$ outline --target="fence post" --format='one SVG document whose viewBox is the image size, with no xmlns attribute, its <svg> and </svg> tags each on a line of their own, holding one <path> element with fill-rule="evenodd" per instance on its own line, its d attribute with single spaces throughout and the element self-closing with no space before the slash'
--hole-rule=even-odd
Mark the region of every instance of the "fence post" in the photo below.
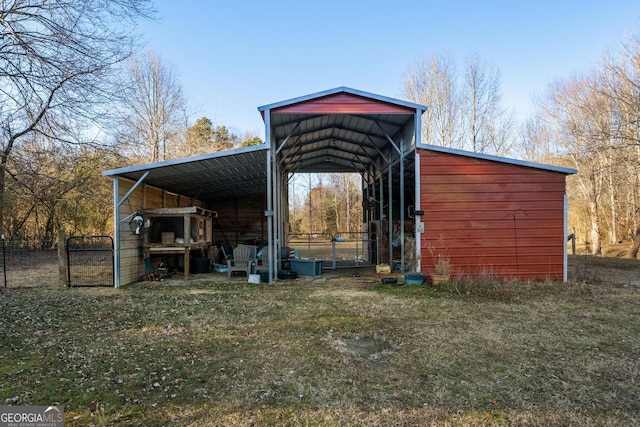
<svg viewBox="0 0 640 427">
<path fill-rule="evenodd" d="M 67 277 L 68 279 L 67 270 L 68 262 L 67 257 L 65 233 L 62 228 L 58 230 L 57 240 L 58 260 L 59 284 L 62 288 L 67 286 Z"/>
<path fill-rule="evenodd" d="M 336 240 L 337 232 L 334 236 L 333 234 L 331 241 L 332 245 L 332 269 L 335 270 L 337 265 L 336 262 Z"/>
<path fill-rule="evenodd" d="M 4 286 L 6 289 L 7 285 L 6 262 L 6 254 L 5 235 L 3 234 L 1 235 L 2 245 L 2 254 L 3 270 L 3 274 Z"/>
</svg>

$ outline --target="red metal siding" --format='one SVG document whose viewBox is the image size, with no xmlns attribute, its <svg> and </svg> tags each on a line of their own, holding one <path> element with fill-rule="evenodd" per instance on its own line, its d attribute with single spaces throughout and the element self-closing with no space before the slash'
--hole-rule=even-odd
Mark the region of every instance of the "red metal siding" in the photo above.
<svg viewBox="0 0 640 427">
<path fill-rule="evenodd" d="M 426 214 L 422 217 L 425 227 L 421 242 L 423 272 L 433 271 L 434 261 L 430 249 L 447 254 L 450 258 L 453 275 L 469 275 L 487 274 L 502 278 L 539 279 L 562 279 L 564 264 L 564 208 L 565 174 L 522 166 L 426 150 L 419 150 L 421 174 L 420 182 L 421 208 Z"/>
<path fill-rule="evenodd" d="M 351 94 L 341 93 L 330 95 L 281 107 L 272 110 L 272 113 L 293 114 L 323 114 L 327 113 L 338 114 L 342 113 L 353 114 L 414 114 L 416 110 L 389 103 Z"/>
</svg>

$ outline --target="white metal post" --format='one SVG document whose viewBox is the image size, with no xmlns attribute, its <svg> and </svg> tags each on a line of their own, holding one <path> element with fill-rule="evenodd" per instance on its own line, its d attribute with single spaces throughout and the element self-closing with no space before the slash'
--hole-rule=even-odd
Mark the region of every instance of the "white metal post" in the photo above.
<svg viewBox="0 0 640 427">
<path fill-rule="evenodd" d="M 568 231 L 568 198 L 566 192 L 564 195 L 564 214 L 563 212 L 564 217 L 563 224 L 564 222 L 563 241 L 563 281 L 565 284 L 568 280 L 568 255 L 567 251 Z"/>
<path fill-rule="evenodd" d="M 400 166 L 399 164 L 400 182 L 399 184 L 400 188 L 400 196 L 399 194 L 400 202 L 400 210 L 399 214 L 400 226 L 401 255 L 400 257 L 401 263 L 400 269 L 401 273 L 405 273 L 405 195 L 405 191 L 404 183 L 405 185 L 404 174 L 404 159 L 405 155 L 404 148 L 404 136 L 401 136 L 400 145 L 399 160 Z"/>
<path fill-rule="evenodd" d="M 113 182 L 114 202 L 113 204 L 114 208 L 114 249 L 113 253 L 114 259 L 114 287 L 119 289 L 120 285 L 120 220 L 119 205 L 120 207 L 119 198 L 119 177 L 116 175 Z"/>
<path fill-rule="evenodd" d="M 389 254 L 389 264 L 393 270 L 393 205 L 393 192 L 392 188 L 393 184 L 392 165 L 392 156 L 390 151 L 389 155 L 387 179 L 388 193 L 388 232 Z"/>
<path fill-rule="evenodd" d="M 271 139 L 271 129 L 270 118 L 271 110 L 265 110 L 265 140 L 268 147 L 266 163 L 267 183 L 267 212 L 265 212 L 267 219 L 267 229 L 268 231 L 267 248 L 269 264 L 268 263 L 269 279 L 269 284 L 272 284 L 274 271 L 274 240 L 274 219 L 273 194 L 272 155 L 274 148 Z"/>
<path fill-rule="evenodd" d="M 422 216 L 414 215 L 415 220 L 414 231 L 415 246 L 416 268 L 416 272 L 421 272 L 421 240 L 422 234 L 418 230 L 418 223 L 423 221 Z M 420 203 L 420 157 L 416 148 L 415 153 L 415 190 L 414 211 L 418 211 L 421 210 Z"/>
<path fill-rule="evenodd" d="M 421 119 L 422 111 L 416 110 L 414 118 L 414 133 L 415 137 L 414 150 L 415 154 L 414 159 L 415 176 L 414 183 L 415 186 L 414 191 L 414 210 L 422 211 L 421 204 L 421 198 L 420 187 L 421 175 L 420 158 L 418 150 L 418 147 L 421 143 Z M 415 221 L 414 230 L 415 246 L 416 268 L 416 272 L 421 272 L 421 241 L 422 233 L 418 232 L 418 223 L 423 221 L 422 216 L 414 215 Z"/>
</svg>

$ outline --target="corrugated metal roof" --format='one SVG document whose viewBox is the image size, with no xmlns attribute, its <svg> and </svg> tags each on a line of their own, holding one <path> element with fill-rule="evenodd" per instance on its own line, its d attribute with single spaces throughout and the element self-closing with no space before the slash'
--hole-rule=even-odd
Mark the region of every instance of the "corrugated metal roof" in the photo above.
<svg viewBox="0 0 640 427">
<path fill-rule="evenodd" d="M 279 156 L 283 169 L 289 172 L 361 172 L 382 153 L 387 151 L 386 147 L 390 144 L 387 135 L 394 138 L 408 120 L 412 120 L 412 115 L 367 115 L 333 114 L 318 115 L 308 114 L 272 114 L 273 140 L 278 144 Z"/>
<path fill-rule="evenodd" d="M 390 138 L 396 138 L 403 127 L 415 118 L 416 111 L 423 111 L 427 108 L 413 103 L 341 87 L 263 106 L 258 108 L 261 114 L 270 113 L 271 140 L 276 146 L 281 170 L 287 172 L 362 172 L 383 153 L 389 151 Z M 120 177 L 137 181 L 148 171 L 145 183 L 171 192 L 198 199 L 206 203 L 229 199 L 235 199 L 255 194 L 265 194 L 267 180 L 266 165 L 267 145 L 258 146 L 148 164 L 126 167 L 103 172 L 103 176 Z M 286 110 L 294 110 L 299 112 L 287 114 Z M 332 112 L 319 112 L 327 109 Z"/>
<path fill-rule="evenodd" d="M 271 139 L 277 146 L 279 164 L 285 172 L 363 172 L 372 162 L 383 163 L 379 157 L 395 149 L 389 147 L 392 138 L 398 146 L 399 135 L 408 124 L 413 123 L 417 112 L 426 111 L 425 106 L 373 94 L 344 87 L 329 90 L 260 107 L 258 109 L 263 115 L 270 114 L 270 122 L 272 130 Z M 406 141 L 408 146 L 414 141 Z"/>
<path fill-rule="evenodd" d="M 380 95 L 343 86 L 298 97 L 258 107 L 258 109 L 261 113 L 267 110 L 275 110 L 297 104 L 306 103 L 317 99 L 339 94 L 348 94 L 392 105 L 404 107 L 409 110 L 425 110 L 428 108 L 422 105 L 403 100 L 387 97 Z"/>
<path fill-rule="evenodd" d="M 417 104 L 343 87 L 333 89 L 258 107 L 259 112 L 264 116 L 269 114 L 271 140 L 275 147 L 281 171 L 288 173 L 304 172 L 327 173 L 363 172 L 372 164 L 384 168 L 386 160 L 381 160 L 394 150 L 391 146 L 391 139 L 397 145 L 402 133 L 427 107 Z M 145 183 L 168 191 L 209 202 L 245 197 L 249 195 L 264 194 L 267 180 L 266 165 L 267 145 L 257 146 L 105 171 L 104 176 L 118 176 L 136 181 L 149 171 Z M 506 158 L 419 144 L 420 148 L 449 152 L 455 154 L 517 164 L 569 174 L 577 173 L 572 169 L 526 162 Z M 410 152 L 414 140 L 407 141 L 408 159 L 414 159 Z M 406 164 L 405 177 L 409 179 L 414 169 Z"/>
<path fill-rule="evenodd" d="M 103 172 L 104 176 L 118 176 L 135 181 L 139 180 L 148 170 L 149 174 L 144 180 L 146 184 L 189 197 L 196 198 L 205 202 L 233 199 L 255 194 L 264 194 L 266 186 L 266 163 L 267 149 L 265 145 L 260 145 L 246 148 L 205 154 L 197 156 L 159 162 L 116 169 Z"/>
<path fill-rule="evenodd" d="M 464 150 L 438 146 L 427 144 L 419 144 L 417 148 L 422 148 L 427 150 L 457 155 L 466 157 L 475 158 L 510 164 L 527 167 L 567 174 L 576 174 L 577 170 L 575 169 L 540 163 L 532 162 L 482 153 L 478 153 Z"/>
</svg>

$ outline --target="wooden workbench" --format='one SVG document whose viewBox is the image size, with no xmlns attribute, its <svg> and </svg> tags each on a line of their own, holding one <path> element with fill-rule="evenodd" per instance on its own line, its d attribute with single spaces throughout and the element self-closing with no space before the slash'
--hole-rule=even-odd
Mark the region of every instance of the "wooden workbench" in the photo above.
<svg viewBox="0 0 640 427">
<path fill-rule="evenodd" d="M 195 207 L 150 209 L 141 211 L 145 217 L 151 218 L 152 226 L 150 231 L 145 237 L 145 257 L 150 257 L 154 255 L 177 255 L 182 254 L 184 258 L 184 279 L 188 280 L 190 272 L 190 260 L 191 252 L 200 251 L 202 256 L 206 256 L 209 248 L 213 242 L 212 218 L 217 216 L 217 212 Z M 168 232 L 174 236 L 170 241 L 163 241 L 164 235 Z M 179 244 L 177 239 L 182 239 Z"/>
</svg>

